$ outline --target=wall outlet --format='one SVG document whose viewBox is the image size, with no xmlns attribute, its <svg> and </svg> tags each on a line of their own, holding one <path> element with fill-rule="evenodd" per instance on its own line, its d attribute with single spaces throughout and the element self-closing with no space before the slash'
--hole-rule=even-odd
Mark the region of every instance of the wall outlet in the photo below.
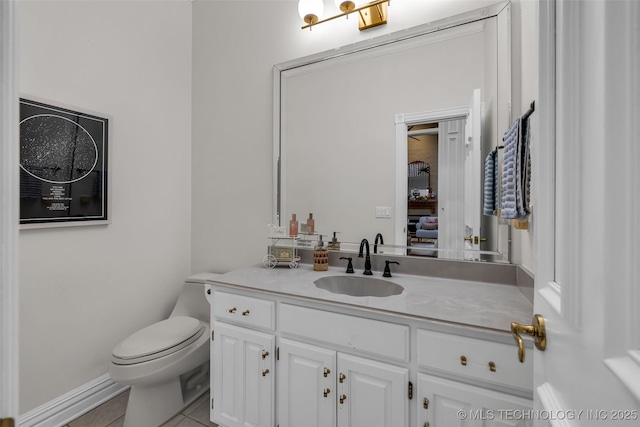
<svg viewBox="0 0 640 427">
<path fill-rule="evenodd" d="M 376 207 L 376 218 L 391 218 L 391 207 Z"/>
</svg>

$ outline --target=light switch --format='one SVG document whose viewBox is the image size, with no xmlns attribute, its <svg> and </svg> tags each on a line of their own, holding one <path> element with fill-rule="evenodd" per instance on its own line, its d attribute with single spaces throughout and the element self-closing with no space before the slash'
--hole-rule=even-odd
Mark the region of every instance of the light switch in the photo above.
<svg viewBox="0 0 640 427">
<path fill-rule="evenodd" d="M 391 218 L 391 207 L 376 207 L 376 218 Z"/>
</svg>

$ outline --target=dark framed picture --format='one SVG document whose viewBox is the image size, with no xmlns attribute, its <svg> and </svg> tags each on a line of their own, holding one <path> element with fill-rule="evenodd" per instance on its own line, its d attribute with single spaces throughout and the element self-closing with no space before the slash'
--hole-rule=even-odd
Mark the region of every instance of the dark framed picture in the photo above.
<svg viewBox="0 0 640 427">
<path fill-rule="evenodd" d="M 108 223 L 108 152 L 110 117 L 57 105 L 49 102 L 20 98 L 20 221 L 22 228 Z"/>
</svg>

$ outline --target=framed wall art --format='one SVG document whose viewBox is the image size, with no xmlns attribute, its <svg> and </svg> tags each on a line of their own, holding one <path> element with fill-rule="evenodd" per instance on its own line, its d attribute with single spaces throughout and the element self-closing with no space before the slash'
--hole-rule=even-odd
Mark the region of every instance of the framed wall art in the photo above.
<svg viewBox="0 0 640 427">
<path fill-rule="evenodd" d="M 98 224 L 108 223 L 108 158 L 110 117 L 28 98 L 20 98 L 20 218 L 21 228 Z"/>
</svg>

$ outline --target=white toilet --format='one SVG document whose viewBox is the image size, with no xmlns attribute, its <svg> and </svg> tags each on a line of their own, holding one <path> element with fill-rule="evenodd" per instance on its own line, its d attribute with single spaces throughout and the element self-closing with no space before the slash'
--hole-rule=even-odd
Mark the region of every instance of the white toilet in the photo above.
<svg viewBox="0 0 640 427">
<path fill-rule="evenodd" d="M 193 401 L 209 388 L 210 329 L 210 307 L 206 292 L 205 280 L 218 276 L 212 272 L 192 276 L 187 279 L 169 318 L 144 328 L 128 337 L 115 346 L 111 357 L 110 376 L 116 382 L 131 386 L 124 427 L 158 427 Z"/>
</svg>

